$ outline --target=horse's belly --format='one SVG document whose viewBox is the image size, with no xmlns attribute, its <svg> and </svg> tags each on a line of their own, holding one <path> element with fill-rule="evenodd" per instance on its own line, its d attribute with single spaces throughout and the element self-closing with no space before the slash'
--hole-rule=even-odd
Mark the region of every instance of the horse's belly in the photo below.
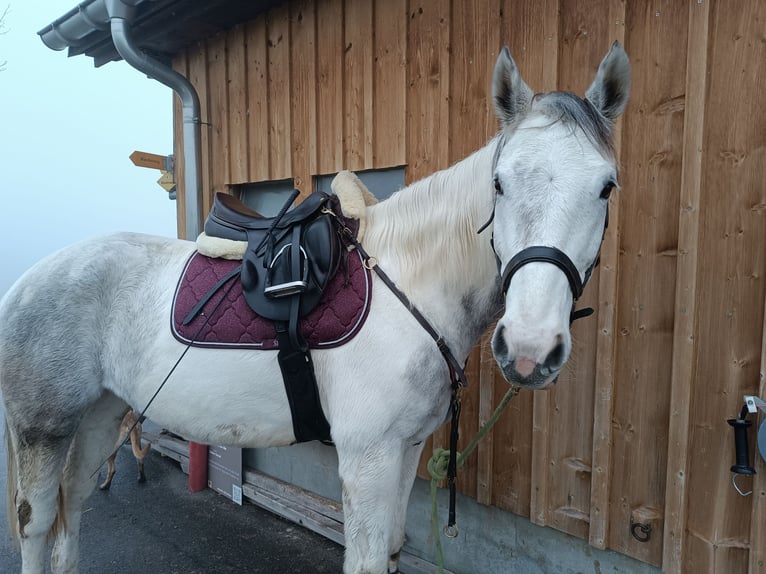
<svg viewBox="0 0 766 574">
<path fill-rule="evenodd" d="M 206 444 L 252 447 L 285 445 L 294 442 L 290 411 L 275 352 L 203 349 L 191 348 L 147 410 L 147 417 L 163 427 L 190 440 Z M 159 368 L 146 375 L 131 388 L 126 385 L 114 390 L 137 409 L 143 408 L 156 391 L 166 374 Z M 166 363 L 168 371 L 184 348 L 177 344 L 176 353 L 167 353 L 165 361 L 157 360 L 158 364 Z"/>
</svg>

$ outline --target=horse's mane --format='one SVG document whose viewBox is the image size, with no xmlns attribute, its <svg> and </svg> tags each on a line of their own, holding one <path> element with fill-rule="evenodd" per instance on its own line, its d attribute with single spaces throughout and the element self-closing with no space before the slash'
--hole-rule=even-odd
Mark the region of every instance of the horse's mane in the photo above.
<svg viewBox="0 0 766 574">
<path fill-rule="evenodd" d="M 368 209 L 369 226 L 365 239 L 366 249 L 382 261 L 392 262 L 398 271 L 396 280 L 405 291 L 416 285 L 421 278 L 439 274 L 441 283 L 450 286 L 464 286 L 480 275 L 470 270 L 483 272 L 488 263 L 494 273 L 493 261 L 479 256 L 479 245 L 484 239 L 476 232 L 491 215 L 493 195 L 492 180 L 492 156 L 496 146 L 493 139 L 488 145 L 450 167 L 414 183 L 392 195 L 388 199 Z"/>
</svg>

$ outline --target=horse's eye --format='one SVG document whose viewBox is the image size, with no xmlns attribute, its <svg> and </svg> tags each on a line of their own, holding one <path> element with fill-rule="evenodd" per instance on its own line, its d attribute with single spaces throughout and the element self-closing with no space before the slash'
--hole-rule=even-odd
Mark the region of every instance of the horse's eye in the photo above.
<svg viewBox="0 0 766 574">
<path fill-rule="evenodd" d="M 612 191 L 616 186 L 615 182 L 614 182 L 609 181 L 603 188 L 600 194 L 600 198 L 603 199 L 608 199 Z"/>
<path fill-rule="evenodd" d="M 497 194 L 502 195 L 503 193 L 502 187 L 500 183 L 498 178 L 494 178 L 494 187 Z"/>
</svg>

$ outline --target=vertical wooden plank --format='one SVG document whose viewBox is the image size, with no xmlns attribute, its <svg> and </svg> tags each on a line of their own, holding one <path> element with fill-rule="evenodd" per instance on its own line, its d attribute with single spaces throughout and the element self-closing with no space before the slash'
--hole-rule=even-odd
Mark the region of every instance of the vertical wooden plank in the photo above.
<svg viewBox="0 0 766 574">
<path fill-rule="evenodd" d="M 346 0 L 345 5 L 344 34 L 344 87 L 344 153 L 347 169 L 355 170 L 370 169 L 373 165 L 372 125 L 373 117 L 373 60 L 372 47 L 374 43 L 373 18 L 373 0 Z"/>
<path fill-rule="evenodd" d="M 172 97 L 173 109 L 173 134 L 174 174 L 176 185 L 177 237 L 183 239 L 187 239 L 186 228 L 186 192 L 184 171 L 185 167 L 183 137 L 183 120 L 182 105 L 179 97 L 174 92 Z M 188 79 L 188 58 L 186 52 L 181 52 L 173 59 L 173 69 Z"/>
<path fill-rule="evenodd" d="M 480 360 L 478 377 L 479 383 L 479 394 L 478 423 L 479 429 L 485 425 L 493 413 L 495 406 L 495 375 L 497 370 L 491 346 L 493 328 L 482 337 L 479 346 L 479 354 Z M 494 436 L 495 432 L 494 427 L 477 446 L 477 479 L 476 498 L 479 503 L 487 505 L 492 504 L 493 471 L 494 463 Z"/>
<path fill-rule="evenodd" d="M 202 203 L 200 207 L 201 217 L 208 213 L 209 209 L 212 204 L 213 191 L 211 160 L 212 155 L 211 142 L 211 134 L 208 73 L 208 51 L 205 42 L 200 42 L 195 46 L 189 49 L 189 79 L 197 92 L 200 100 L 201 114 L 200 144 L 201 150 L 200 156 L 201 162 L 200 170 L 201 174 L 202 198 Z"/>
<path fill-rule="evenodd" d="M 291 109 L 290 100 L 290 33 L 289 8 L 286 3 L 271 10 L 267 17 L 267 32 L 269 123 L 269 140 L 270 178 L 275 180 L 286 179 L 292 176 L 290 139 L 292 134 L 290 116 Z"/>
<path fill-rule="evenodd" d="M 766 189 L 763 184 L 766 159 L 766 109 L 762 104 L 763 80 L 766 75 L 766 47 L 763 24 L 766 20 L 766 3 L 748 1 L 732 11 L 729 6 L 712 3 L 708 64 L 706 115 L 703 139 L 702 186 L 699 237 L 698 283 L 706 287 L 697 291 L 697 340 L 696 371 L 691 404 L 692 427 L 688 451 L 695 454 L 689 461 L 688 505 L 686 531 L 695 533 L 713 547 L 716 559 L 713 572 L 736 572 L 742 563 L 734 550 L 729 554 L 731 563 L 725 565 L 720 558 L 721 546 L 743 548 L 762 541 L 749 541 L 751 500 L 737 494 L 731 484 L 730 462 L 733 458 L 730 427 L 725 422 L 742 406 L 742 395 L 757 392 L 766 272 Z M 685 562 L 691 558 L 686 554 L 681 571 L 690 571 Z"/>
<path fill-rule="evenodd" d="M 208 40 L 208 65 L 209 88 L 208 95 L 209 101 L 211 169 L 212 192 L 226 192 L 230 177 L 229 123 L 228 82 L 228 67 L 226 45 L 226 36 L 222 33 Z M 205 218 L 211 206 L 212 195 L 204 200 L 203 204 L 202 217 Z"/>
<path fill-rule="evenodd" d="M 624 215 L 619 222 L 621 235 L 619 284 L 620 300 L 617 312 L 615 388 L 612 415 L 612 451 L 613 471 L 611 476 L 608 538 L 610 547 L 645 562 L 660 565 L 662 558 L 662 535 L 664 522 L 666 459 L 655 454 L 667 451 L 674 312 L 674 303 L 678 234 L 677 209 L 682 177 L 682 161 L 685 61 L 675 55 L 686 50 L 687 6 L 682 3 L 667 4 L 657 1 L 640 6 L 628 4 L 627 18 L 631 32 L 628 38 L 630 53 L 636 66 L 630 102 L 623 125 L 628 143 L 622 156 L 626 166 L 621 176 L 624 193 L 619 193 Z M 630 530 L 631 520 L 649 524 L 653 535 L 645 542 L 636 541 Z"/>
<path fill-rule="evenodd" d="M 589 541 L 591 545 L 602 549 L 606 546 L 609 514 L 608 509 L 611 480 L 612 452 L 612 413 L 615 378 L 615 328 L 618 292 L 619 234 L 620 210 L 619 193 L 611 195 L 609 202 L 610 218 L 614 223 L 607 229 L 601 249 L 601 260 L 599 274 L 599 305 L 597 311 L 598 328 L 596 338 L 596 364 L 594 402 L 593 444 L 589 525 Z M 615 40 L 625 45 L 625 25 L 626 13 L 624 1 L 610 1 L 607 19 Z M 613 132 L 613 140 L 619 166 L 621 162 L 622 134 L 622 122 L 618 121 Z"/>
<path fill-rule="evenodd" d="M 704 125 L 707 84 L 710 2 L 704 2 L 691 7 L 689 11 L 687 52 L 685 117 L 683 130 L 682 169 L 678 216 L 678 246 L 673 337 L 673 352 L 671 362 L 671 386 L 666 485 L 665 524 L 663 540 L 663 570 L 669 574 L 681 574 L 686 541 L 687 483 L 689 459 L 690 413 L 693 382 L 696 377 L 696 365 L 697 269 L 701 199 Z"/>
<path fill-rule="evenodd" d="M 751 523 L 749 540 L 750 546 L 748 569 L 748 574 L 764 574 L 766 570 L 766 522 L 766 464 L 756 450 L 753 465 L 757 474 L 753 477 Z M 766 312 L 765 310 L 761 340 L 761 351 L 759 381 L 758 396 L 763 399 L 766 395 Z M 759 428 L 765 418 L 762 413 L 760 416 L 754 417 L 757 421 L 755 427 Z M 766 309 L 766 301 L 763 308 Z"/>
<path fill-rule="evenodd" d="M 350 166 L 344 166 L 344 93 L 343 89 L 344 59 L 344 28 L 342 24 L 344 17 L 343 2 L 335 0 L 316 0 L 316 16 L 318 33 L 316 38 L 317 52 L 317 117 L 318 173 L 323 174 L 334 173 Z"/>
<path fill-rule="evenodd" d="M 408 11 L 407 58 L 407 90 L 405 134 L 406 138 L 406 183 L 410 184 L 438 170 L 449 166 L 449 143 L 442 135 L 449 130 L 449 40 L 450 0 L 410 0 Z M 426 466 L 435 446 L 444 447 L 448 444 L 446 425 L 443 425 L 426 443 L 417 474 L 423 478 L 429 478 Z"/>
<path fill-rule="evenodd" d="M 269 93 L 266 17 L 263 16 L 246 24 L 247 89 L 248 99 L 247 128 L 249 149 L 248 174 L 249 181 L 264 181 L 271 178 L 270 159 L 270 135 Z"/>
<path fill-rule="evenodd" d="M 407 0 L 388 0 L 375 2 L 374 7 L 374 77 L 372 143 L 372 165 L 376 168 L 392 167 L 405 164 L 406 76 L 406 62 Z"/>
<path fill-rule="evenodd" d="M 314 0 L 300 0 L 292 4 L 291 11 L 291 91 L 292 159 L 292 173 L 295 187 L 301 191 L 301 199 L 313 192 L 313 175 L 317 173 L 317 133 L 316 50 L 316 31 L 315 4 Z"/>
<path fill-rule="evenodd" d="M 245 25 L 241 23 L 227 33 L 228 87 L 228 116 L 230 151 L 230 177 L 228 183 L 244 183 L 249 181 L 248 166 L 249 147 L 248 142 L 247 117 L 248 96 L 247 89 L 247 69 Z"/>
</svg>

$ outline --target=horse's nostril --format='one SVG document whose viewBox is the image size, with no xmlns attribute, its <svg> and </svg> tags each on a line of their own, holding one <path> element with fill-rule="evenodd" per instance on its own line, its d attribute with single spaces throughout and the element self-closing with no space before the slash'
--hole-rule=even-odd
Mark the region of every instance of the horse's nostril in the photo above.
<svg viewBox="0 0 766 574">
<path fill-rule="evenodd" d="M 508 347 L 505 338 L 504 334 L 505 328 L 502 324 L 499 324 L 496 329 L 494 336 L 493 335 L 492 347 L 494 355 L 499 358 L 502 357 L 506 357 L 508 354 Z"/>
<path fill-rule="evenodd" d="M 564 360 L 564 355 L 565 351 L 563 342 L 561 342 L 561 338 L 558 337 L 559 342 L 548 355 L 545 360 L 544 365 L 547 368 L 552 371 L 558 369 L 562 364 Z"/>
</svg>

